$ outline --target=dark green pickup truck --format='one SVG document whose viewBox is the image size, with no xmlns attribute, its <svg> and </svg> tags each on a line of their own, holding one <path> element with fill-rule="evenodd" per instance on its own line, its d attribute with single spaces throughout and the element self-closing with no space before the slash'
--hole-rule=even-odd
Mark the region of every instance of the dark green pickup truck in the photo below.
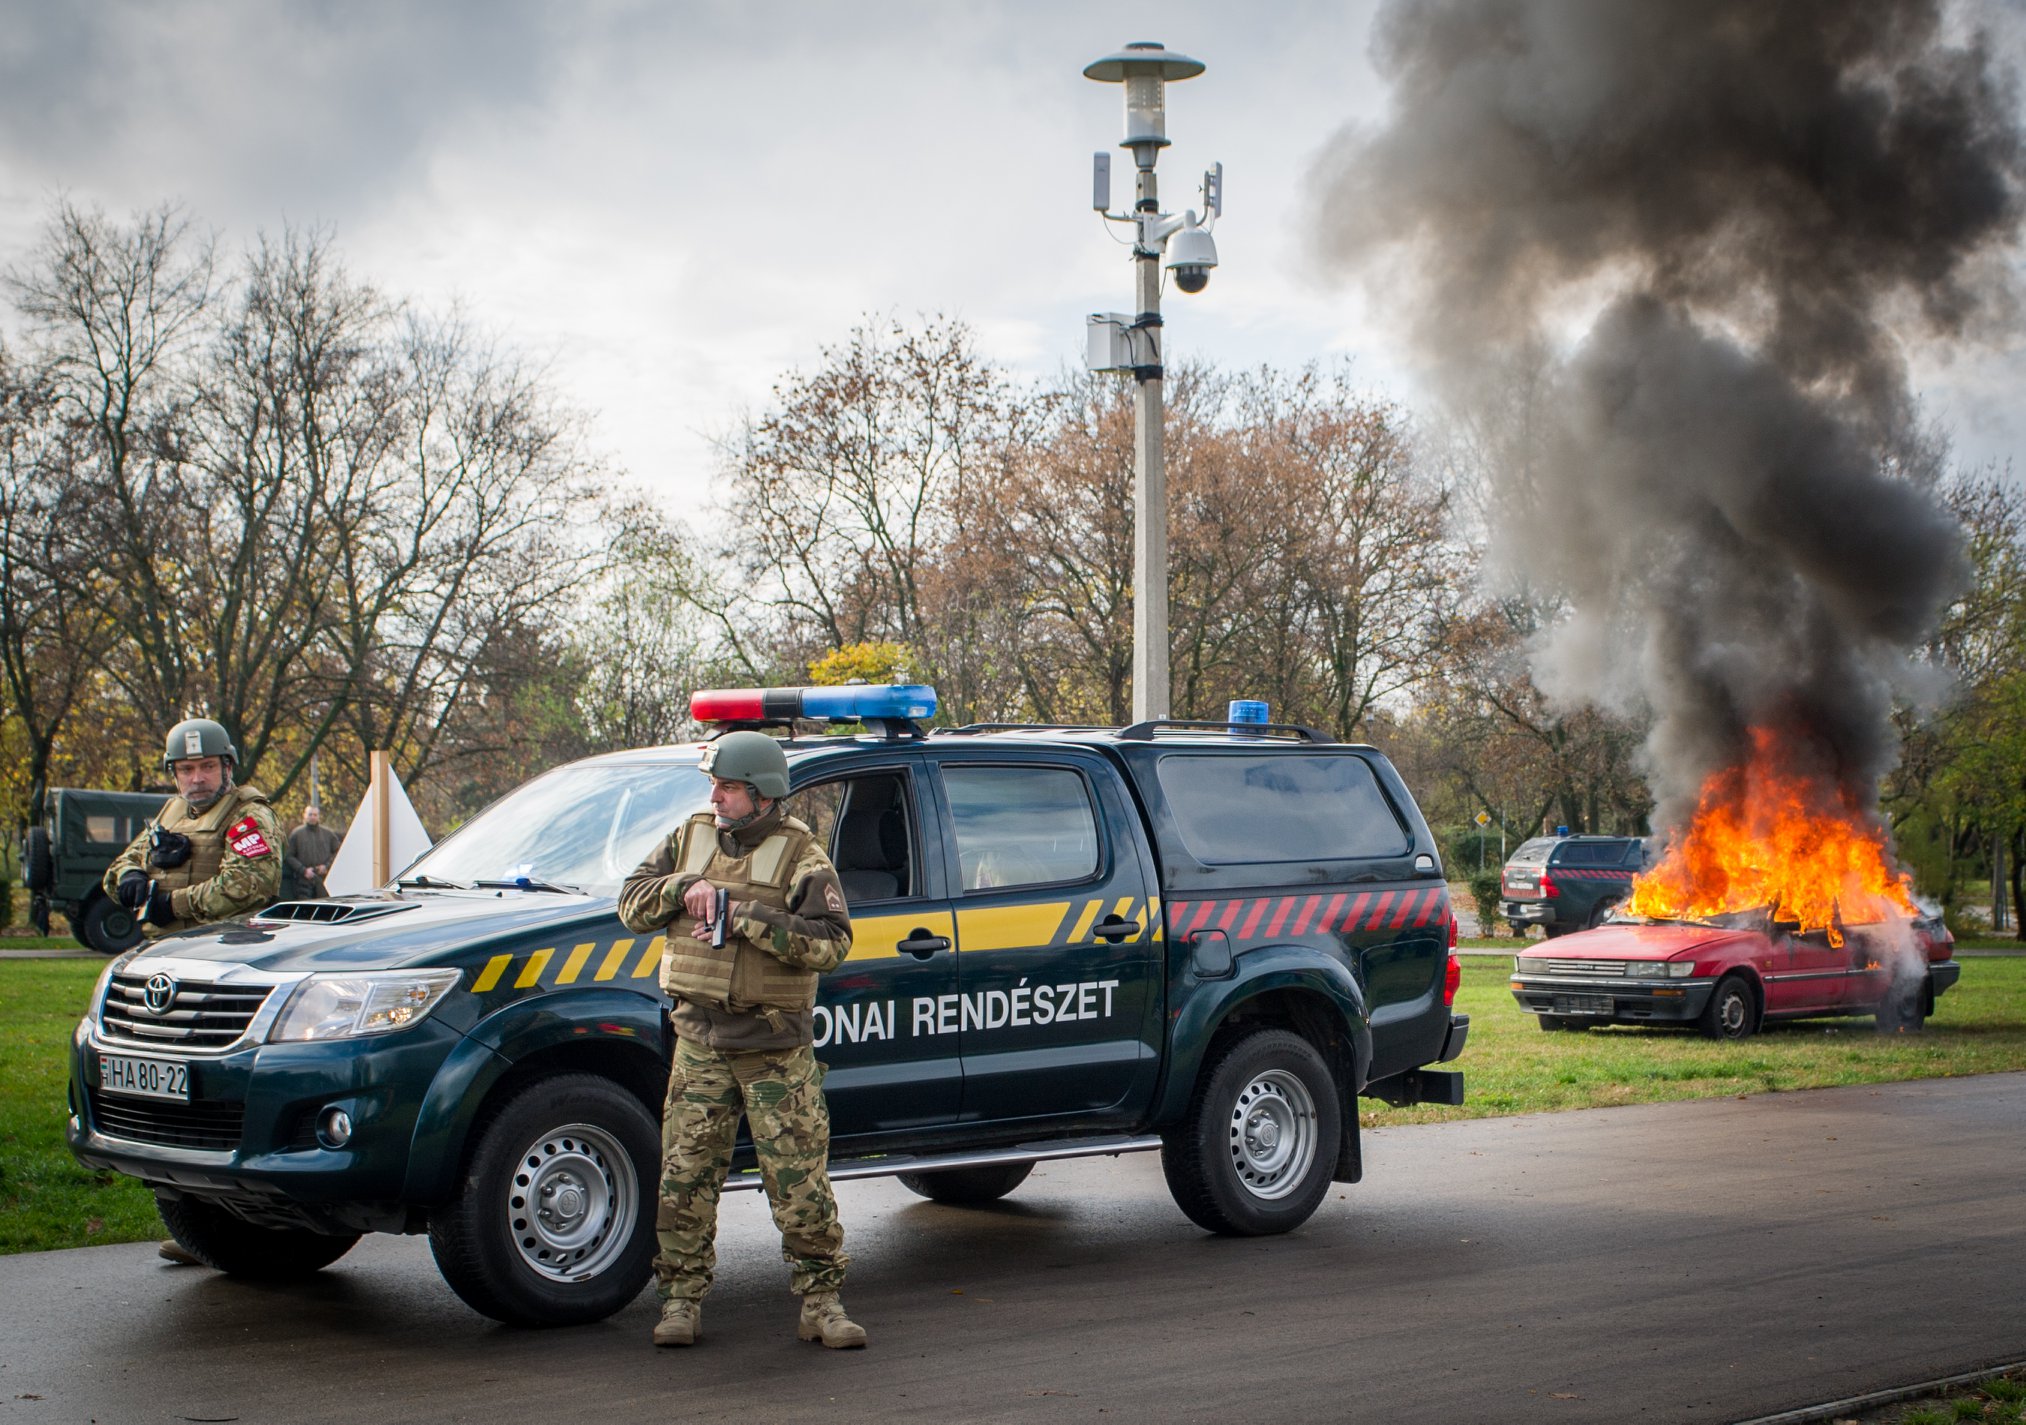
<svg viewBox="0 0 2026 1425">
<path fill-rule="evenodd" d="M 43 820 L 28 829 L 20 847 L 24 883 L 31 893 L 30 919 L 44 936 L 49 933 L 52 911 L 66 916 L 79 943 L 105 954 L 118 954 L 141 941 L 141 928 L 132 911 L 105 895 L 100 884 L 104 873 L 169 799 L 168 793 L 126 792 L 54 787 L 45 794 Z"/>
<path fill-rule="evenodd" d="M 748 725 L 812 716 L 865 723 L 867 734 L 791 737 L 791 808 L 824 839 L 852 906 L 854 950 L 823 984 L 814 1022 L 833 1123 L 832 1177 L 891 1175 L 933 1200 L 975 1204 L 1005 1195 L 1042 1160 L 1157 1149 L 1182 1212 L 1208 1231 L 1249 1235 L 1291 1230 L 1361 1171 L 1357 1100 L 1461 1103 L 1462 1074 L 1431 1068 L 1461 1053 L 1469 1022 L 1454 1013 L 1453 921 L 1434 840 L 1385 757 L 1302 729 L 1165 722 L 1115 729 L 991 726 L 924 732 L 931 690 L 880 688 L 753 691 Z M 657 977 L 661 940 L 629 934 L 613 913 L 616 888 L 652 844 L 706 800 L 696 744 L 595 757 L 540 776 L 476 817 L 376 895 L 275 905 L 246 918 L 167 938 L 111 965 L 74 1040 L 68 1139 L 80 1160 L 149 1182 L 176 1237 L 223 1270 L 268 1278 L 317 1270 L 368 1231 L 427 1232 L 448 1282 L 474 1308 L 503 1320 L 548 1325 L 598 1319 L 626 1305 L 647 1281 L 660 1109 L 671 1045 Z M 731 1187 L 757 1185 L 742 1144 Z"/>
</svg>

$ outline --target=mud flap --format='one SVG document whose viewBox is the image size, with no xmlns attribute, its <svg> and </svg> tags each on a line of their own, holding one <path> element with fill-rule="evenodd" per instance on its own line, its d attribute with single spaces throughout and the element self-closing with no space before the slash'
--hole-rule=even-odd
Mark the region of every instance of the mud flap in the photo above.
<svg viewBox="0 0 2026 1425">
<path fill-rule="evenodd" d="M 1357 1098 L 1353 1095 L 1347 1113 L 1340 1148 L 1332 1178 L 1335 1183 L 1358 1183 L 1362 1177 L 1361 1141 L 1357 1109 Z"/>
</svg>

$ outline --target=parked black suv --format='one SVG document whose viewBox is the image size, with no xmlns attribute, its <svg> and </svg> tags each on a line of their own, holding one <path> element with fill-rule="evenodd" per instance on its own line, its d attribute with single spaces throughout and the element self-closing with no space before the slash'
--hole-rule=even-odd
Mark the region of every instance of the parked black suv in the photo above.
<svg viewBox="0 0 2026 1425">
<path fill-rule="evenodd" d="M 1633 878 L 1646 863 L 1646 841 L 1633 837 L 1577 835 L 1533 838 L 1522 844 L 1504 866 L 1501 883 L 1501 913 L 1519 932 L 1532 925 L 1541 926 L 1549 938 L 1602 924 L 1612 907 L 1629 896 Z"/>
<path fill-rule="evenodd" d="M 827 845 L 852 908 L 853 951 L 823 982 L 813 1019 L 832 1120 L 832 1178 L 886 1175 L 939 1202 L 978 1203 L 1006 1195 L 1043 1160 L 1156 1149 L 1181 1210 L 1206 1230 L 1247 1235 L 1290 1231 L 1362 1171 L 1357 1099 L 1460 1104 L 1462 1074 L 1430 1068 L 1459 1056 L 1469 1021 L 1455 1013 L 1454 923 L 1434 840 L 1386 757 L 1300 728 L 1149 722 L 1121 729 L 979 726 L 924 734 L 932 690 L 855 688 L 698 695 L 699 716 L 745 726 L 812 714 L 867 724 L 871 735 L 790 737 L 791 808 Z M 318 1270 L 368 1231 L 427 1232 L 446 1280 L 474 1308 L 505 1321 L 551 1324 L 597 1320 L 627 1304 L 647 1280 L 670 1036 L 657 976 L 663 940 L 629 934 L 613 912 L 620 881 L 670 828 L 706 803 L 708 784 L 693 744 L 596 757 L 547 772 L 473 818 L 376 895 L 278 904 L 238 920 L 167 937 L 109 967 L 73 1042 L 68 1138 L 79 1160 L 148 1181 L 178 1239 L 224 1271 L 274 1278 Z M 730 1187 L 758 1185 L 745 1144 Z"/>
</svg>

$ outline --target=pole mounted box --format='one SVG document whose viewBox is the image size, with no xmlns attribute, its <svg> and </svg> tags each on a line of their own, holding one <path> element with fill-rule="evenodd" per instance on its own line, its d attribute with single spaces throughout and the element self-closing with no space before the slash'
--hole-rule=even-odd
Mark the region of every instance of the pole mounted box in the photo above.
<svg viewBox="0 0 2026 1425">
<path fill-rule="evenodd" d="M 1086 366 L 1090 371 L 1100 373 L 1131 373 L 1138 364 L 1130 318 L 1124 313 L 1094 313 L 1086 318 Z"/>
</svg>

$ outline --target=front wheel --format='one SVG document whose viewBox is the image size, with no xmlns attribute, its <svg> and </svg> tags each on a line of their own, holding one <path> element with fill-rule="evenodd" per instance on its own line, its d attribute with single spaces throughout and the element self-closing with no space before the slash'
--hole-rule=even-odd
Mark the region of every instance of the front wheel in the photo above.
<svg viewBox="0 0 2026 1425">
<path fill-rule="evenodd" d="M 475 1310 L 508 1324 L 542 1326 L 583 1324 L 607 1318 L 635 1298 L 647 1280 L 654 1244 L 654 1186 L 659 1180 L 659 1130 L 641 1101 L 613 1081 L 591 1074 L 563 1074 L 527 1085 L 488 1114 L 477 1128 L 456 1199 L 431 1214 L 429 1236 L 439 1270 L 457 1295 Z"/>
<path fill-rule="evenodd" d="M 1262 1029 L 1229 1042 L 1204 1068 L 1184 1122 L 1163 1137 L 1162 1164 L 1172 1195 L 1188 1217 L 1205 1230 L 1226 1235 L 1266 1235 L 1287 1232 L 1309 1219 L 1328 1191 L 1344 1131 L 1341 1102 L 1335 1082 L 1317 1049 L 1299 1035 L 1283 1029 Z"/>
<path fill-rule="evenodd" d="M 936 1202 L 953 1205 L 977 1205 L 1003 1198 L 1027 1179 L 1035 1165 L 1031 1162 L 1016 1163 L 898 1174 L 898 1180 L 907 1190 Z"/>
<path fill-rule="evenodd" d="M 116 955 L 138 944 L 143 938 L 141 926 L 134 912 L 121 903 L 95 891 L 78 917 L 76 936 L 86 947 L 107 955 Z"/>
<path fill-rule="evenodd" d="M 281 1281 L 306 1277 L 338 1260 L 356 1244 L 361 1234 L 324 1234 L 296 1228 L 271 1228 L 248 1223 L 215 1205 L 195 1198 L 157 1199 L 158 1210 L 173 1239 L 205 1264 L 219 1271 L 256 1280 Z"/>
<path fill-rule="evenodd" d="M 1720 1040 L 1736 1040 L 1751 1036 L 1757 1028 L 1757 1004 L 1751 988 L 1740 975 L 1728 975 L 1720 981 L 1698 1022 L 1698 1028 L 1705 1037 Z"/>
<path fill-rule="evenodd" d="M 1915 978 L 1893 984 L 1876 1011 L 1876 1027 L 1881 1034 L 1918 1033 L 1924 1028 L 1926 1015 L 1925 984 Z"/>
</svg>

